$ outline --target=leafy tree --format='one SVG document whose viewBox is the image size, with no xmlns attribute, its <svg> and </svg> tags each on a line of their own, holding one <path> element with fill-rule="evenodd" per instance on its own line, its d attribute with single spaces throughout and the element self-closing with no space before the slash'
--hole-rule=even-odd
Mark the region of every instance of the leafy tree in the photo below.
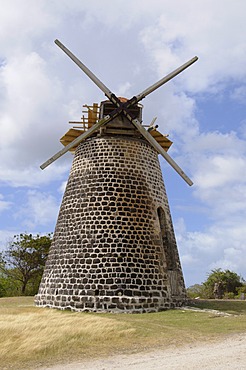
<svg viewBox="0 0 246 370">
<path fill-rule="evenodd" d="M 6 293 L 3 282 L 2 281 L 1 282 L 2 278 L 0 278 L 0 297 L 4 297 Z"/>
<path fill-rule="evenodd" d="M 44 236 L 28 234 L 22 234 L 18 235 L 15 235 L 13 239 L 9 244 L 5 252 L 0 256 L 1 260 L 0 265 L 0 271 L 8 278 L 8 282 L 12 281 L 15 285 L 14 291 L 20 284 L 20 291 L 22 295 L 28 294 L 35 294 L 37 290 L 43 271 L 45 263 L 51 243 L 51 234 Z"/>
<path fill-rule="evenodd" d="M 243 282 L 242 286 L 237 288 L 237 298 L 240 298 L 242 293 L 243 294 L 244 294 L 245 297 L 246 295 L 246 284 L 244 279 L 243 278 Z"/>
<path fill-rule="evenodd" d="M 222 290 L 224 294 L 233 293 L 234 296 L 237 292 L 239 287 L 243 286 L 241 277 L 234 272 L 227 270 L 224 271 L 219 268 L 219 269 L 212 270 L 207 279 L 203 284 L 205 289 L 206 294 L 208 298 L 214 298 L 214 292 L 213 294 L 215 284 L 220 282 L 222 286 Z"/>
<path fill-rule="evenodd" d="M 21 286 L 20 282 L 18 282 L 11 277 L 6 275 L 7 274 L 0 274 L 0 297 L 3 297 L 16 296 L 20 295 L 21 287 Z"/>
</svg>

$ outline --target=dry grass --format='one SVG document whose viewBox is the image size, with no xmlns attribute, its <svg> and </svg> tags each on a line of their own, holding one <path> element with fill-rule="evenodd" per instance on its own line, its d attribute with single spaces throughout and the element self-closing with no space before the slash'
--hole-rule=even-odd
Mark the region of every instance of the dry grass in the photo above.
<svg viewBox="0 0 246 370">
<path fill-rule="evenodd" d="M 219 317 L 213 314 L 179 310 L 172 310 L 159 313 L 130 315 L 124 314 L 115 314 L 73 313 L 72 312 L 38 308 L 33 307 L 33 297 L 0 298 L 0 369 L 7 369 L 33 369 L 39 366 L 55 363 L 69 362 L 78 359 L 95 357 L 115 353 L 141 351 L 155 347 L 166 346 L 177 346 L 203 340 L 215 339 L 222 335 L 246 331 L 246 315 L 223 317 Z"/>
<path fill-rule="evenodd" d="M 12 298 L 10 302 L 0 299 L 0 357 L 4 362 L 4 368 L 27 368 L 27 365 L 30 361 L 30 367 L 34 366 L 33 361 L 35 358 L 35 363 L 51 362 L 58 357 L 61 361 L 80 356 L 90 357 L 96 353 L 99 346 L 100 348 L 100 353 L 107 353 L 110 346 L 111 339 L 115 338 L 116 342 L 124 341 L 134 329 L 129 328 L 128 325 L 100 315 L 81 314 L 48 309 L 42 309 L 33 307 L 32 298 L 26 299 L 19 298 L 16 300 Z"/>
</svg>

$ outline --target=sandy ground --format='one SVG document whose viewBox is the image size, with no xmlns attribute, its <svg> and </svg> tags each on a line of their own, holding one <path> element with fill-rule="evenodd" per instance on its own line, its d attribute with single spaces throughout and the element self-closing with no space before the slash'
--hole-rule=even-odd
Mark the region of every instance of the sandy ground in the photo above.
<svg viewBox="0 0 246 370">
<path fill-rule="evenodd" d="M 216 369 L 235 369 L 246 370 L 246 334 L 234 335 L 220 342 L 201 344 L 171 349 L 151 351 L 150 352 L 118 356 L 111 355 L 111 357 L 90 361 L 78 362 L 69 364 L 43 368 L 43 370 L 111 370 L 115 369 L 124 370 L 159 370 L 163 369 L 168 370 L 176 370 L 184 369 L 188 370 L 201 369 L 211 370 Z"/>
</svg>

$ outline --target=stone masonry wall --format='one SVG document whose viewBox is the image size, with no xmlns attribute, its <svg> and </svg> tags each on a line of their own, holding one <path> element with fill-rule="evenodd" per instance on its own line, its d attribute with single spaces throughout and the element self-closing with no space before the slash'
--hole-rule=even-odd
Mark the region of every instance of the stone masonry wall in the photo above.
<svg viewBox="0 0 246 370">
<path fill-rule="evenodd" d="M 80 144 L 76 151 L 72 167 L 60 210 L 52 244 L 36 301 L 36 305 L 79 311 L 146 312 L 162 310 L 182 304 L 185 299 L 184 283 L 166 194 L 157 154 L 151 146 L 143 140 L 119 136 L 92 138 Z M 168 252 L 171 247 L 171 257 L 167 256 Z M 172 257 L 172 265 L 168 262 Z M 164 217 L 164 221 L 159 219 Z"/>
</svg>

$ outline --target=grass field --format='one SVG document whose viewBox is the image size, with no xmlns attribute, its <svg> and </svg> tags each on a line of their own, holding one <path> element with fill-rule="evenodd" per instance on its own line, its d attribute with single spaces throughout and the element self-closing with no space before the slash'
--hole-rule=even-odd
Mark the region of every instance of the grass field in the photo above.
<svg viewBox="0 0 246 370">
<path fill-rule="evenodd" d="M 194 307 L 220 310 L 232 314 L 228 316 L 219 316 L 212 312 L 205 312 L 185 310 L 171 310 L 158 313 L 140 314 L 112 314 L 78 313 L 50 309 L 38 308 L 33 305 L 33 297 L 19 297 L 17 298 L 0 298 L 0 369 L 32 369 L 57 363 L 73 362 L 78 359 L 87 358 L 94 358 L 106 355 L 113 354 L 138 352 L 158 348 L 187 345 L 195 342 L 216 340 L 230 334 L 246 332 L 246 301 L 194 301 Z"/>
</svg>

